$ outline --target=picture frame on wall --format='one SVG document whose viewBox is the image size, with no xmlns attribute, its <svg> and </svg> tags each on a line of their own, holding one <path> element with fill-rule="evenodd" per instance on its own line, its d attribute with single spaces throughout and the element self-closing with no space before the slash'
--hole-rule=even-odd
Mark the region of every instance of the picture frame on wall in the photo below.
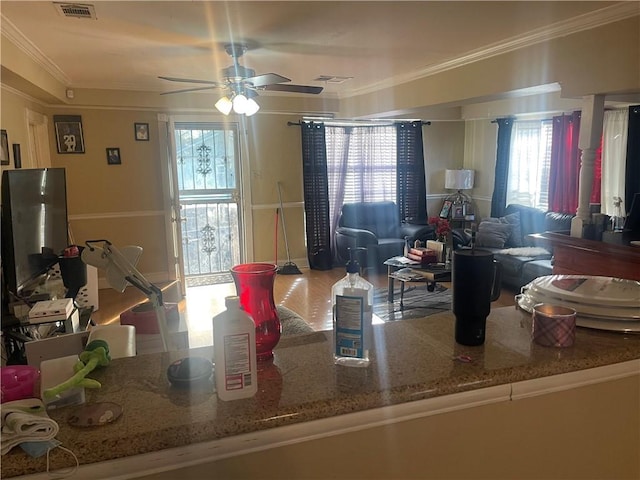
<svg viewBox="0 0 640 480">
<path fill-rule="evenodd" d="M 121 163 L 120 148 L 114 147 L 108 147 L 106 149 L 107 163 L 110 165 L 120 165 Z"/>
<path fill-rule="evenodd" d="M 137 141 L 149 141 L 149 123 L 134 123 L 135 139 Z"/>
<path fill-rule="evenodd" d="M 0 165 L 10 165 L 10 157 L 9 148 L 8 135 L 6 130 L 2 129 L 0 132 Z"/>
<path fill-rule="evenodd" d="M 85 149 L 82 125 L 81 116 L 71 115 L 54 115 L 54 121 L 57 149 L 58 154 L 81 154 L 85 153 Z"/>
</svg>

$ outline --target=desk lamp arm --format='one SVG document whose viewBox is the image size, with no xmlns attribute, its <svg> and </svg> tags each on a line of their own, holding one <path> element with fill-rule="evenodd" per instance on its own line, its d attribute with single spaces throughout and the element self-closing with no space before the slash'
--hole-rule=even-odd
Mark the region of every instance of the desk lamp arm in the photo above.
<svg viewBox="0 0 640 480">
<path fill-rule="evenodd" d="M 83 257 L 84 261 L 97 267 L 116 272 L 121 277 L 145 294 L 150 302 L 153 306 L 155 311 L 164 351 L 169 351 L 168 340 L 168 332 L 166 318 L 166 312 L 163 304 L 162 293 L 161 289 L 147 280 L 123 254 L 112 243 L 107 240 L 89 240 L 85 242 L 88 251 Z M 124 291 L 124 287 L 120 291 Z M 112 288 L 119 289 L 112 286 Z"/>
</svg>

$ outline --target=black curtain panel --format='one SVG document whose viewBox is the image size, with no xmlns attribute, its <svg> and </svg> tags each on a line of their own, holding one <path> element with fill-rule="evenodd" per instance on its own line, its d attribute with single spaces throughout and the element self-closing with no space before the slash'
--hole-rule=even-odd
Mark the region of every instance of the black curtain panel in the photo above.
<svg viewBox="0 0 640 480">
<path fill-rule="evenodd" d="M 636 105 L 629 108 L 626 166 L 625 185 L 625 201 L 624 205 L 627 211 L 631 208 L 631 204 L 635 193 L 640 192 L 640 105 Z"/>
<path fill-rule="evenodd" d="M 323 123 L 313 122 L 302 122 L 301 127 L 305 216 L 308 260 L 311 269 L 322 270 L 328 270 L 332 267 L 328 186 L 326 144 L 325 139 L 325 127 Z"/>
<path fill-rule="evenodd" d="M 498 125 L 497 148 L 495 171 L 494 190 L 492 195 L 491 210 L 490 217 L 502 217 L 506 206 L 506 201 L 507 187 L 509 168 L 510 152 L 511 136 L 514 118 L 502 118 L 495 121 Z"/>
<path fill-rule="evenodd" d="M 423 121 L 401 122 L 396 124 L 397 128 L 397 201 L 400 221 L 416 224 L 427 224 L 428 217 L 426 199 L 426 187 L 422 129 Z"/>
</svg>

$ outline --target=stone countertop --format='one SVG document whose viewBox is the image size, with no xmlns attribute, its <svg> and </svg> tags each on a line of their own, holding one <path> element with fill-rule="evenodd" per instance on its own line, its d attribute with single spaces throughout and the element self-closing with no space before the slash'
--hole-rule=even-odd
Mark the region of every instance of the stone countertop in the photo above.
<svg viewBox="0 0 640 480">
<path fill-rule="evenodd" d="M 102 389 L 87 391 L 87 402 L 109 401 L 122 405 L 123 415 L 112 424 L 93 428 L 70 427 L 66 421 L 76 406 L 49 411 L 50 416 L 60 424 L 59 441 L 77 455 L 81 465 L 145 453 L 369 409 L 614 364 L 640 358 L 640 335 L 630 335 L 577 328 L 575 346 L 561 349 L 538 346 L 530 341 L 531 316 L 510 306 L 492 310 L 487 322 L 487 337 L 484 345 L 476 347 L 459 346 L 454 339 L 454 320 L 451 311 L 420 319 L 396 321 L 374 326 L 375 346 L 370 367 L 366 369 L 337 366 L 333 364 L 331 331 L 283 337 L 276 348 L 273 363 L 259 368 L 258 392 L 254 398 L 229 402 L 218 401 L 212 382 L 188 389 L 172 387 L 166 377 L 167 367 L 174 361 L 188 355 L 197 355 L 212 359 L 212 346 L 180 352 L 158 353 L 114 360 L 109 367 L 94 371 L 91 376 L 102 383 Z M 46 471 L 46 458 L 33 459 L 17 448 L 2 457 L 1 478 Z M 51 469 L 72 466 L 70 456 L 58 449 L 51 451 Z M 469 362 L 461 361 L 460 355 L 471 357 Z"/>
</svg>

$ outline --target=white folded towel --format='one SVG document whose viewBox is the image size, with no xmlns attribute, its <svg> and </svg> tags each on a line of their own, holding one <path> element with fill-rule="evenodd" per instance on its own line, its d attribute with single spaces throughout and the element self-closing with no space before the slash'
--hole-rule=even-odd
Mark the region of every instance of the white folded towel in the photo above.
<svg viewBox="0 0 640 480">
<path fill-rule="evenodd" d="M 47 415 L 46 409 L 42 400 L 35 398 L 7 402 L 0 405 L 1 427 L 1 436 L 0 440 L 1 448 L 1 454 L 4 455 L 14 447 L 23 442 L 30 442 L 47 441 L 55 438 L 59 430 L 58 424 Z"/>
</svg>

